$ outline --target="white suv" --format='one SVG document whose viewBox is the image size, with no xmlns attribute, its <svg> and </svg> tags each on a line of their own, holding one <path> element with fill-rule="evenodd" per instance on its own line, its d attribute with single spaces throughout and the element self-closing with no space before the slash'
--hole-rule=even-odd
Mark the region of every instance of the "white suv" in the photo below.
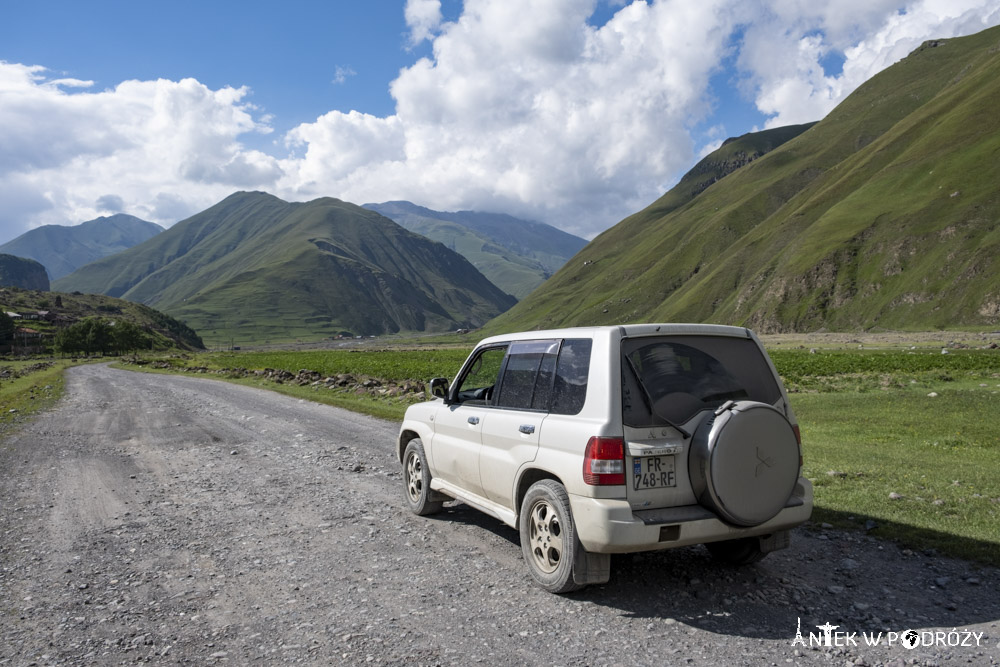
<svg viewBox="0 0 1000 667">
<path fill-rule="evenodd" d="M 703 543 L 720 561 L 748 564 L 789 545 L 789 530 L 811 517 L 813 485 L 799 475 L 802 463 L 799 430 L 782 383 L 758 338 L 748 329 L 713 325 L 646 324 L 529 332 L 486 338 L 473 350 L 450 387 L 443 377 L 431 381 L 432 400 L 408 408 L 397 440 L 407 504 L 421 516 L 440 510 L 443 502 L 456 498 L 519 530 L 523 554 L 534 579 L 549 592 L 561 593 L 609 580 L 610 553 L 636 552 Z"/>
</svg>

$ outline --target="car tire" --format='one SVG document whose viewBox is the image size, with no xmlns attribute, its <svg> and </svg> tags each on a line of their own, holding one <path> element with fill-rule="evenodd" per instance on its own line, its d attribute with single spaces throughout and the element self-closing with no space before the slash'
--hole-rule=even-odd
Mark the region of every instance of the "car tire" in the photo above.
<svg viewBox="0 0 1000 667">
<path fill-rule="evenodd" d="M 521 514 L 519 523 L 522 552 L 532 578 L 546 591 L 559 594 L 573 591 L 583 587 L 575 582 L 573 574 L 575 558 L 580 547 L 571 513 L 567 492 L 561 484 L 553 480 L 541 480 L 529 488 L 521 504 Z"/>
<path fill-rule="evenodd" d="M 720 562 L 740 566 L 755 563 L 763 559 L 768 553 L 761 550 L 759 539 L 754 537 L 706 543 L 706 547 L 714 559 Z"/>
<path fill-rule="evenodd" d="M 443 501 L 433 500 L 435 495 L 430 486 L 431 478 L 422 442 L 418 437 L 408 443 L 405 449 L 403 457 L 403 471 L 404 497 L 411 511 L 422 516 L 439 512 L 443 506 Z"/>
</svg>

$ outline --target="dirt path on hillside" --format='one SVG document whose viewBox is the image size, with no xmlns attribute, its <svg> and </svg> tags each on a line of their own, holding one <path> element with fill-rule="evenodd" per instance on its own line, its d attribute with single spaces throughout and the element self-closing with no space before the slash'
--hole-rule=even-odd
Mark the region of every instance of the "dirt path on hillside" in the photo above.
<svg viewBox="0 0 1000 667">
<path fill-rule="evenodd" d="M 430 519 L 413 516 L 403 506 L 398 466 L 391 449 L 398 425 L 259 390 L 196 378 L 168 377 L 86 366 L 69 370 L 67 395 L 58 407 L 0 443 L 0 665 L 178 664 L 358 664 L 623 665 L 896 664 L 996 664 L 1000 658 L 1000 574 L 995 570 L 900 549 L 868 537 L 811 526 L 795 531 L 792 547 L 746 569 L 719 568 L 701 547 L 614 558 L 611 582 L 566 597 L 552 596 L 534 587 L 525 571 L 515 531 L 458 503 Z M 934 645 L 906 650 L 898 640 L 867 648 L 861 633 L 912 630 Z M 825 623 L 837 626 L 828 646 L 809 646 L 809 634 Z M 800 619 L 805 644 L 794 643 Z"/>
</svg>

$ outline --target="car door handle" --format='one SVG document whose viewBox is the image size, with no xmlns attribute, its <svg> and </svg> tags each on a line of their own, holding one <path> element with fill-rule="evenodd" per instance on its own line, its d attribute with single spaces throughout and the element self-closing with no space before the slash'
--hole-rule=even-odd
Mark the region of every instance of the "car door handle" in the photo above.
<svg viewBox="0 0 1000 667">
<path fill-rule="evenodd" d="M 535 426 L 530 424 L 526 425 L 522 425 L 519 427 L 519 431 L 524 434 L 532 434 L 535 430 Z"/>
<path fill-rule="evenodd" d="M 468 416 L 467 422 L 472 425 L 478 425 L 480 420 L 479 417 L 474 416 L 470 416 L 469 418 Z"/>
</svg>

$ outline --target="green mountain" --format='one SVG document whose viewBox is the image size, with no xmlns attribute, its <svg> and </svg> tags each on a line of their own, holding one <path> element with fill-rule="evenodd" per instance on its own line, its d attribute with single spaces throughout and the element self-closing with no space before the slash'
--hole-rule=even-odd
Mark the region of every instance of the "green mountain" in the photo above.
<svg viewBox="0 0 1000 667">
<path fill-rule="evenodd" d="M 101 293 L 147 304 L 188 322 L 209 342 L 271 342 L 328 337 L 343 333 L 370 335 L 401 331 L 427 331 L 479 326 L 515 303 L 514 298 L 498 289 L 460 255 L 409 231 L 377 213 L 329 197 L 305 203 L 288 203 L 268 194 L 240 192 L 134 248 L 90 264 L 53 283 L 61 290 Z"/>
<path fill-rule="evenodd" d="M 32 259 L 6 254 L 0 254 L 0 286 L 8 286 L 34 290 L 47 291 L 50 287 L 50 282 L 44 266 Z"/>
<path fill-rule="evenodd" d="M 365 204 L 364 207 L 376 211 L 412 231 L 442 243 L 466 258 L 491 281 L 503 290 L 519 298 L 526 296 L 560 268 L 586 244 L 586 240 L 542 223 L 524 220 L 507 215 L 469 211 L 449 212 L 436 211 L 404 201 L 393 201 L 379 204 Z"/>
<path fill-rule="evenodd" d="M 46 268 L 52 280 L 65 276 L 84 265 L 135 246 L 162 232 L 163 227 L 126 214 L 118 214 L 108 217 L 102 217 L 73 226 L 48 225 L 33 229 L 0 246 L 0 253 L 7 253 L 36 260 Z"/>
<path fill-rule="evenodd" d="M 929 42 L 863 85 L 819 123 L 698 192 L 678 191 L 685 181 L 648 207 L 601 234 L 546 284 L 489 325 L 489 330 L 644 321 L 692 321 L 747 325 L 764 332 L 886 328 L 921 329 L 996 325 L 1000 320 L 1000 160 L 1000 27 L 967 37 Z"/>
</svg>

